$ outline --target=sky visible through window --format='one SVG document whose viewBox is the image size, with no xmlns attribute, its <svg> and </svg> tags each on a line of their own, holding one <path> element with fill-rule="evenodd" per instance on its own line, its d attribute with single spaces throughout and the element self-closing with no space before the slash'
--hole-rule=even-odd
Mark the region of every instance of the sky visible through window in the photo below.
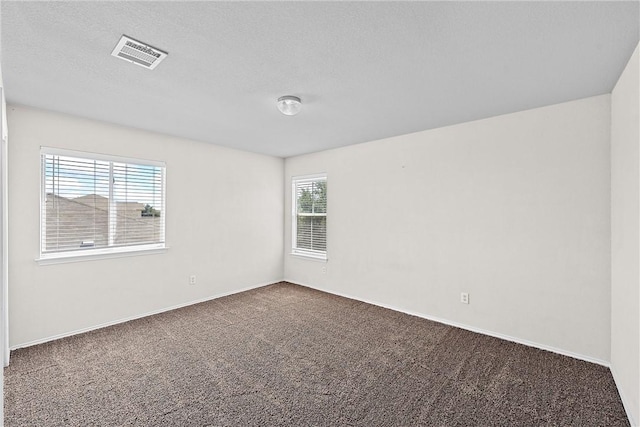
<svg viewBox="0 0 640 427">
<path fill-rule="evenodd" d="M 45 161 L 45 184 L 46 192 L 70 199 L 93 194 L 109 198 L 109 190 L 110 162 L 106 161 L 83 159 L 71 157 L 52 155 L 47 155 Z M 158 189 L 162 182 L 162 168 L 156 166 L 113 162 L 113 197 L 116 202 L 136 202 L 153 206 L 158 205 L 161 199 Z"/>
</svg>

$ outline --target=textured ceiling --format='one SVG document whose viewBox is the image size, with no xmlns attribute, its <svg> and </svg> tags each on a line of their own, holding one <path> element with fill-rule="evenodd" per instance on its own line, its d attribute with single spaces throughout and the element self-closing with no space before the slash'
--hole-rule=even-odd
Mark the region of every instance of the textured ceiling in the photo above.
<svg viewBox="0 0 640 427">
<path fill-rule="evenodd" d="M 329 2 L 23 2 L 1 1 L 2 69 L 8 102 L 32 106 L 241 149 L 284 157 L 394 136 L 610 92 L 640 38 L 638 1 L 628 2 Z M 123 33 L 169 52 L 169 57 L 152 72 L 109 55 Z M 274 103 L 278 97 L 289 94 L 303 98 L 302 113 L 290 118 L 279 113 Z"/>
</svg>

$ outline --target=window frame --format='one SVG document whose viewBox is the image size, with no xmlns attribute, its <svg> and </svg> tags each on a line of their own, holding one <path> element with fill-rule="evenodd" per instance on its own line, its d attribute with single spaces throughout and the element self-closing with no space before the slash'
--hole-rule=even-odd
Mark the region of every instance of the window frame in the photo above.
<svg viewBox="0 0 640 427">
<path fill-rule="evenodd" d="M 300 183 L 320 181 L 328 182 L 327 175 L 326 173 L 318 173 L 318 174 L 295 176 L 291 177 L 291 194 L 292 200 L 291 223 L 291 230 L 292 234 L 291 239 L 291 255 L 322 261 L 328 261 L 326 246 L 324 251 L 302 248 L 297 247 L 297 194 L 297 188 Z M 325 206 L 325 211 L 323 216 L 328 220 L 328 206 Z M 325 243 L 327 246 L 327 228 L 325 228 Z"/>
<path fill-rule="evenodd" d="M 49 147 L 40 147 L 39 159 L 40 183 L 39 197 L 40 201 L 39 212 L 39 256 L 36 260 L 40 265 L 123 257 L 127 256 L 146 255 L 165 252 L 169 248 L 166 244 L 166 208 L 167 204 L 166 195 L 166 163 L 161 161 L 126 157 L 97 153 L 71 150 Z M 94 161 L 110 162 L 110 178 L 113 173 L 113 163 L 121 163 L 134 165 L 160 167 L 162 172 L 161 178 L 162 204 L 161 210 L 162 216 L 161 241 L 153 243 L 111 246 L 78 250 L 64 250 L 56 252 L 43 252 L 43 248 L 45 228 L 42 221 L 47 219 L 44 210 L 46 206 L 46 177 L 43 166 L 43 159 L 44 155 L 62 156 Z M 111 243 L 112 226 L 108 227 L 108 239 Z M 112 196 L 112 184 L 110 184 L 110 201 Z M 113 215 L 109 206 L 109 216 Z"/>
</svg>

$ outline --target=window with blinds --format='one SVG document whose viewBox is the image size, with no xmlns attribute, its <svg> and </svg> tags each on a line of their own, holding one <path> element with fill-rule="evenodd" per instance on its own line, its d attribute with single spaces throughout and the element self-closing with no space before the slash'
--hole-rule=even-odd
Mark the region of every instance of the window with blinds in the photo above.
<svg viewBox="0 0 640 427">
<path fill-rule="evenodd" d="M 165 167 L 163 163 L 140 160 L 132 160 L 94 154 L 78 153 L 63 150 L 42 148 L 41 156 L 41 257 L 55 257 L 72 253 L 77 255 L 128 251 L 133 249 L 164 248 L 165 232 Z"/>
<path fill-rule="evenodd" d="M 326 259 L 327 236 L 327 175 L 315 175 L 313 176 L 297 177 L 292 180 L 293 215 L 292 222 L 292 252 L 297 255 Z"/>
</svg>

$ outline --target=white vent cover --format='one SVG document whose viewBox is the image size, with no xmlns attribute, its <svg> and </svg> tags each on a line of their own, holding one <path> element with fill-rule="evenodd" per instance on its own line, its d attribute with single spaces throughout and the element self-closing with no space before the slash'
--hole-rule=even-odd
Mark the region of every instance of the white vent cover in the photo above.
<svg viewBox="0 0 640 427">
<path fill-rule="evenodd" d="M 154 47 L 150 46 L 126 36 L 124 34 L 110 55 L 149 69 L 153 69 L 169 54 Z"/>
</svg>

